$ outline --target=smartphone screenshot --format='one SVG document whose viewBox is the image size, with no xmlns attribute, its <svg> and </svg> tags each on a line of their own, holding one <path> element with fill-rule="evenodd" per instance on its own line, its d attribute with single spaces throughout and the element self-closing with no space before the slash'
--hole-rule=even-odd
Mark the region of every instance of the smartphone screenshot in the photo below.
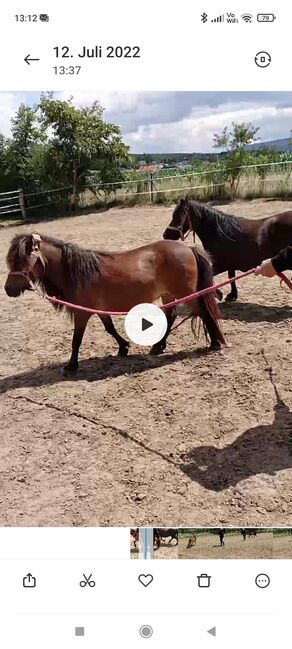
<svg viewBox="0 0 292 649">
<path fill-rule="evenodd" d="M 149 0 L 145 5 L 132 0 L 78 3 L 13 0 L 1 6 L 0 73 L 0 560 L 0 642 L 4 649 L 77 648 L 191 647 L 223 649 L 288 645 L 291 637 L 289 620 L 292 547 L 292 91 L 290 78 L 292 9 L 286 1 L 254 3 L 182 0 L 179 4 Z"/>
</svg>

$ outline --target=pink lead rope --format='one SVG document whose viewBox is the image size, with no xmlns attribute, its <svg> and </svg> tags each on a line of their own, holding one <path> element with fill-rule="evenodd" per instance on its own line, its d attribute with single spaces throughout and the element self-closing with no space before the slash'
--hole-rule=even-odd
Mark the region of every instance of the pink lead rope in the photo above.
<svg viewBox="0 0 292 649">
<path fill-rule="evenodd" d="M 254 274 L 257 268 L 252 268 L 250 270 L 217 284 L 211 286 L 192 294 L 163 305 L 163 309 L 171 308 L 180 304 L 187 303 L 204 295 L 215 291 L 233 282 L 241 279 L 249 275 Z M 93 309 L 79 305 L 73 304 L 44 294 L 45 299 L 51 302 L 68 308 L 87 312 L 91 314 L 117 316 L 125 316 L 129 312 L 122 311 L 118 312 Z M 292 290 L 292 282 L 282 273 L 278 273 L 278 275 L 285 284 Z"/>
</svg>

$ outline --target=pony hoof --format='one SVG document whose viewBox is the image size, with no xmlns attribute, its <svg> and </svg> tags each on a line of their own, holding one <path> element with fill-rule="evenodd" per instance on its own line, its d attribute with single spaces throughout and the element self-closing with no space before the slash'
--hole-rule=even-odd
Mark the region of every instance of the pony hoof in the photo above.
<svg viewBox="0 0 292 649">
<path fill-rule="evenodd" d="M 78 369 L 78 366 L 72 366 L 69 364 L 65 366 L 64 365 L 63 371 L 63 375 L 67 375 L 69 374 L 76 373 Z"/>
<path fill-rule="evenodd" d="M 125 346 L 127 347 L 122 347 L 119 349 L 118 356 L 121 357 L 126 357 L 128 354 L 129 350 L 129 346 Z"/>
<path fill-rule="evenodd" d="M 222 350 L 222 345 L 220 341 L 216 342 L 215 342 L 210 345 L 209 350 L 209 351 L 213 352 L 211 351 L 218 351 Z"/>
<path fill-rule="evenodd" d="M 215 293 L 216 298 L 221 302 L 223 299 L 223 292 L 221 290 L 217 289 Z"/>
<path fill-rule="evenodd" d="M 149 353 L 149 354 L 153 356 L 157 356 L 162 354 L 164 350 L 164 348 L 160 347 L 154 347 L 156 346 L 152 347 Z"/>
<path fill-rule="evenodd" d="M 235 296 L 230 293 L 230 294 L 227 295 L 225 299 L 225 302 L 233 302 L 237 300 L 237 296 Z"/>
</svg>

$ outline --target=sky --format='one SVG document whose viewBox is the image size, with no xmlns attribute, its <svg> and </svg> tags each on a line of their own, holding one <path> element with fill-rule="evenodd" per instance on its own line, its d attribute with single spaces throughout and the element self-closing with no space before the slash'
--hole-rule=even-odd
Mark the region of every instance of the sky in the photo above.
<svg viewBox="0 0 292 649">
<path fill-rule="evenodd" d="M 250 122 L 260 127 L 259 134 L 261 141 L 289 137 L 292 126 L 292 92 L 122 92 L 83 92 L 67 93 L 55 92 L 55 98 L 67 99 L 71 93 L 77 106 L 86 106 L 98 99 L 105 110 L 104 120 L 120 125 L 124 141 L 130 146 L 132 153 L 146 153 L 199 152 L 204 153 L 212 151 L 213 134 L 221 132 L 223 128 L 233 122 Z M 9 137 L 10 132 L 10 120 L 21 102 L 31 105 L 38 101 L 39 93 L 33 92 L 0 92 L 0 132 Z"/>
</svg>

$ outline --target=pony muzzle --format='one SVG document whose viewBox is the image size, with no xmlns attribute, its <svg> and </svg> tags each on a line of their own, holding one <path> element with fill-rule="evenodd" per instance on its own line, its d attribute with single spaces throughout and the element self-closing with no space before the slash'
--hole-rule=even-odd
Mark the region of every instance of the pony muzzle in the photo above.
<svg viewBox="0 0 292 649">
<path fill-rule="evenodd" d="M 166 240 L 178 240 L 181 238 L 180 229 L 179 227 L 175 226 L 168 226 L 164 232 L 163 234 L 163 238 Z"/>
<path fill-rule="evenodd" d="M 9 273 L 5 284 L 4 289 L 8 297 L 13 297 L 15 298 L 20 296 L 26 290 L 34 290 L 33 282 L 31 280 L 28 275 L 21 272 Z"/>
</svg>

